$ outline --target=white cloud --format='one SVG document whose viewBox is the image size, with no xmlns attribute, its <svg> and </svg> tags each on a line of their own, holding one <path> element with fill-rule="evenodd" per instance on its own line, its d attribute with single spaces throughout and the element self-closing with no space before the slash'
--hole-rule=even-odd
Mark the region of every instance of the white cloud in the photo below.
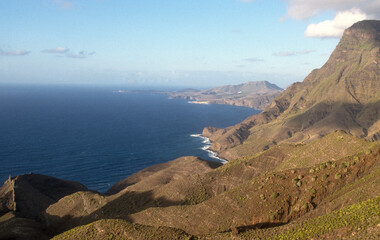
<svg viewBox="0 0 380 240">
<path fill-rule="evenodd" d="M 312 17 L 322 12 L 331 10 L 336 11 L 345 11 L 354 8 L 358 8 L 360 9 L 365 7 L 369 4 L 379 0 L 285 0 L 288 4 L 288 10 L 287 15 L 292 18 L 299 19 L 304 19 Z"/>
<path fill-rule="evenodd" d="M 62 47 L 56 47 L 58 48 L 48 49 L 42 50 L 43 53 L 50 53 L 61 54 L 66 53 L 70 50 L 68 48 Z"/>
<path fill-rule="evenodd" d="M 29 54 L 30 52 L 31 51 L 24 50 L 20 50 L 8 51 L 4 51 L 0 49 L 0 55 L 5 56 L 24 56 Z"/>
<path fill-rule="evenodd" d="M 301 51 L 286 51 L 274 53 L 272 54 L 275 56 L 285 57 L 290 56 L 295 56 L 304 55 L 314 52 L 314 50 L 303 50 Z"/>
<path fill-rule="evenodd" d="M 353 9 L 349 11 L 338 12 L 333 20 L 329 20 L 323 21 L 319 23 L 314 24 L 310 24 L 307 28 L 305 32 L 305 36 L 309 37 L 330 38 L 337 38 L 341 37 L 345 29 L 357 22 L 369 18 L 366 14 L 357 9 Z"/>
<path fill-rule="evenodd" d="M 91 52 L 87 53 L 86 51 L 81 51 L 77 53 L 68 53 L 66 56 L 70 58 L 78 58 L 80 59 L 87 58 L 87 57 L 95 54 L 95 52 Z"/>
<path fill-rule="evenodd" d="M 335 18 L 317 23 L 310 24 L 305 32 L 305 36 L 312 37 L 318 37 L 322 38 L 331 37 L 340 37 L 345 29 L 349 27 L 356 22 L 365 19 L 376 19 L 380 18 L 380 0 L 282 0 L 288 3 L 287 10 L 287 17 L 300 20 L 303 19 L 308 19 L 321 13 L 331 11 L 335 14 Z"/>
</svg>

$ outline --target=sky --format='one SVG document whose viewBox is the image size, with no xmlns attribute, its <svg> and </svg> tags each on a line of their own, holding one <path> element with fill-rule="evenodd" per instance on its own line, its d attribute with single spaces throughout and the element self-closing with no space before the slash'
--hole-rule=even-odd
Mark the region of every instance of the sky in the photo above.
<svg viewBox="0 0 380 240">
<path fill-rule="evenodd" d="M 296 81 L 302 81 L 314 68 L 319 68 L 325 63 L 339 41 L 344 29 L 363 19 L 380 19 L 380 0 L 164 0 L 6 0 L 0 0 L 0 83 L 9 84 L 73 84 L 96 85 L 208 87 L 230 84 L 237 84 L 249 81 L 268 81 L 284 88 Z"/>
</svg>

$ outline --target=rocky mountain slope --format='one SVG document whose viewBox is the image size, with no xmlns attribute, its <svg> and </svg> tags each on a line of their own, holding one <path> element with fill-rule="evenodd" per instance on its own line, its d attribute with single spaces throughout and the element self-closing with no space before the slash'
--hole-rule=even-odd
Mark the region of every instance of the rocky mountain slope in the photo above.
<svg viewBox="0 0 380 240">
<path fill-rule="evenodd" d="M 198 172 L 191 171 L 191 165 L 197 165 L 197 158 L 179 159 L 151 169 L 152 174 L 150 180 L 145 178 L 146 170 L 124 180 L 115 186 L 116 188 L 127 182 L 131 184 L 119 192 L 108 196 L 88 191 L 80 191 L 66 196 L 51 205 L 42 212 L 43 220 L 10 215 L 21 213 L 9 212 L 0 219 L 0 237 L 8 235 L 11 228 L 14 235 L 18 233 L 15 228 L 26 225 L 25 220 L 29 221 L 27 226 L 50 237 L 62 232 L 56 239 L 75 239 L 87 237 L 101 239 L 105 236 L 112 238 L 133 239 L 193 238 L 198 237 L 202 239 L 248 239 L 256 238 L 265 239 L 305 239 L 326 234 L 334 236 L 341 233 L 360 236 L 378 236 L 380 229 L 379 203 L 380 159 L 380 143 L 367 141 L 353 136 L 342 131 L 338 131 L 305 145 L 281 144 L 257 155 L 233 161 L 215 169 L 204 169 Z M 303 234 L 303 228 L 310 229 Z M 206 162 L 199 162 L 202 167 Z M 138 185 L 144 186 L 141 190 Z"/>
<path fill-rule="evenodd" d="M 266 108 L 274 98 L 280 94 L 283 89 L 282 89 L 277 86 L 266 81 L 259 81 L 255 82 L 248 82 L 243 84 L 235 85 L 230 85 L 218 87 L 207 90 L 199 91 L 192 89 L 181 91 L 176 92 L 172 92 L 166 93 L 173 98 L 183 98 L 191 100 L 195 103 L 202 103 L 223 104 L 249 107 L 261 110 Z"/>
<path fill-rule="evenodd" d="M 221 157 L 231 160 L 239 157 L 253 154 L 281 142 L 294 143 L 305 143 L 324 136 L 333 131 L 341 129 L 356 136 L 372 140 L 378 140 L 380 135 L 380 21 L 362 21 L 347 29 L 338 45 L 324 66 L 311 72 L 302 83 L 296 83 L 292 85 L 279 95 L 261 114 L 250 117 L 240 124 L 224 129 L 208 128 L 204 129 L 203 134 L 211 139 L 213 143 L 211 149 L 220 153 Z"/>
<path fill-rule="evenodd" d="M 117 183 L 105 194 L 90 191 L 80 184 L 35 174 L 24 175 L 8 179 L 0 189 L 0 239 L 108 239 L 380 239 L 380 143 L 378 139 L 380 106 L 379 101 L 379 45 L 380 21 L 362 21 L 349 28 L 329 60 L 321 69 L 313 71 L 302 83 L 296 83 L 279 95 L 264 112 L 228 129 L 206 128 L 203 133 L 213 139 L 213 147 L 232 160 L 224 165 L 204 161 L 196 157 L 184 157 L 145 169 Z"/>
</svg>

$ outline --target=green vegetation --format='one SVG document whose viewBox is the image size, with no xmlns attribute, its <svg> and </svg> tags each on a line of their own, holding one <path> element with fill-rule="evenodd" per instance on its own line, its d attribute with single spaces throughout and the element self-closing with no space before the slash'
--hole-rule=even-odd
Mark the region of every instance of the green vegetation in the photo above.
<svg viewBox="0 0 380 240">
<path fill-rule="evenodd" d="M 185 197 L 184 202 L 185 205 L 195 205 L 200 203 L 208 199 L 209 199 L 210 196 L 209 196 L 205 187 L 202 182 L 198 175 L 198 179 L 199 183 L 196 186 L 196 187 L 191 190 Z"/>
<path fill-rule="evenodd" d="M 347 228 L 351 231 L 363 231 L 370 226 L 374 226 L 380 223 L 380 197 L 368 200 L 351 206 L 311 220 L 309 220 L 301 224 L 296 225 L 289 230 L 275 235 L 275 239 L 309 239 L 315 237 L 321 236 L 325 234 L 332 233 L 338 229 Z"/>
<path fill-rule="evenodd" d="M 334 177 L 335 179 L 339 179 L 343 176 L 339 173 L 336 173 Z"/>
<path fill-rule="evenodd" d="M 137 224 L 133 224 L 123 220 L 109 219 L 105 220 L 100 220 L 90 224 L 72 229 L 53 238 L 53 240 L 86 239 L 90 240 L 117 239 L 139 239 L 143 240 L 168 239 L 179 239 L 188 240 L 193 237 L 180 230 L 166 227 L 154 227 L 141 225 Z"/>
<path fill-rule="evenodd" d="M 272 193 L 271 198 L 273 199 L 277 198 L 280 194 L 281 193 L 276 192 L 274 193 Z"/>
<path fill-rule="evenodd" d="M 328 174 L 324 174 L 322 177 L 322 181 L 324 181 L 330 176 Z"/>
</svg>

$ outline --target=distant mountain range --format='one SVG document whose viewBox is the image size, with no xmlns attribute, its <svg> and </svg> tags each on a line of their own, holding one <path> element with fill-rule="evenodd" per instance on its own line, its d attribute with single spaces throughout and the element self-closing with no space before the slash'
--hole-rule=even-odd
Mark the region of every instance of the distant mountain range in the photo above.
<svg viewBox="0 0 380 240">
<path fill-rule="evenodd" d="M 194 103 L 205 104 L 211 103 L 212 104 L 223 104 L 240 106 L 244 106 L 261 110 L 266 108 L 274 98 L 280 94 L 284 90 L 277 86 L 266 81 L 259 81 L 253 82 L 253 81 L 242 84 L 236 85 L 229 85 L 225 86 L 217 87 L 207 90 L 202 90 L 188 89 L 180 91 L 166 93 L 173 98 L 182 98 L 190 100 Z"/>
</svg>

